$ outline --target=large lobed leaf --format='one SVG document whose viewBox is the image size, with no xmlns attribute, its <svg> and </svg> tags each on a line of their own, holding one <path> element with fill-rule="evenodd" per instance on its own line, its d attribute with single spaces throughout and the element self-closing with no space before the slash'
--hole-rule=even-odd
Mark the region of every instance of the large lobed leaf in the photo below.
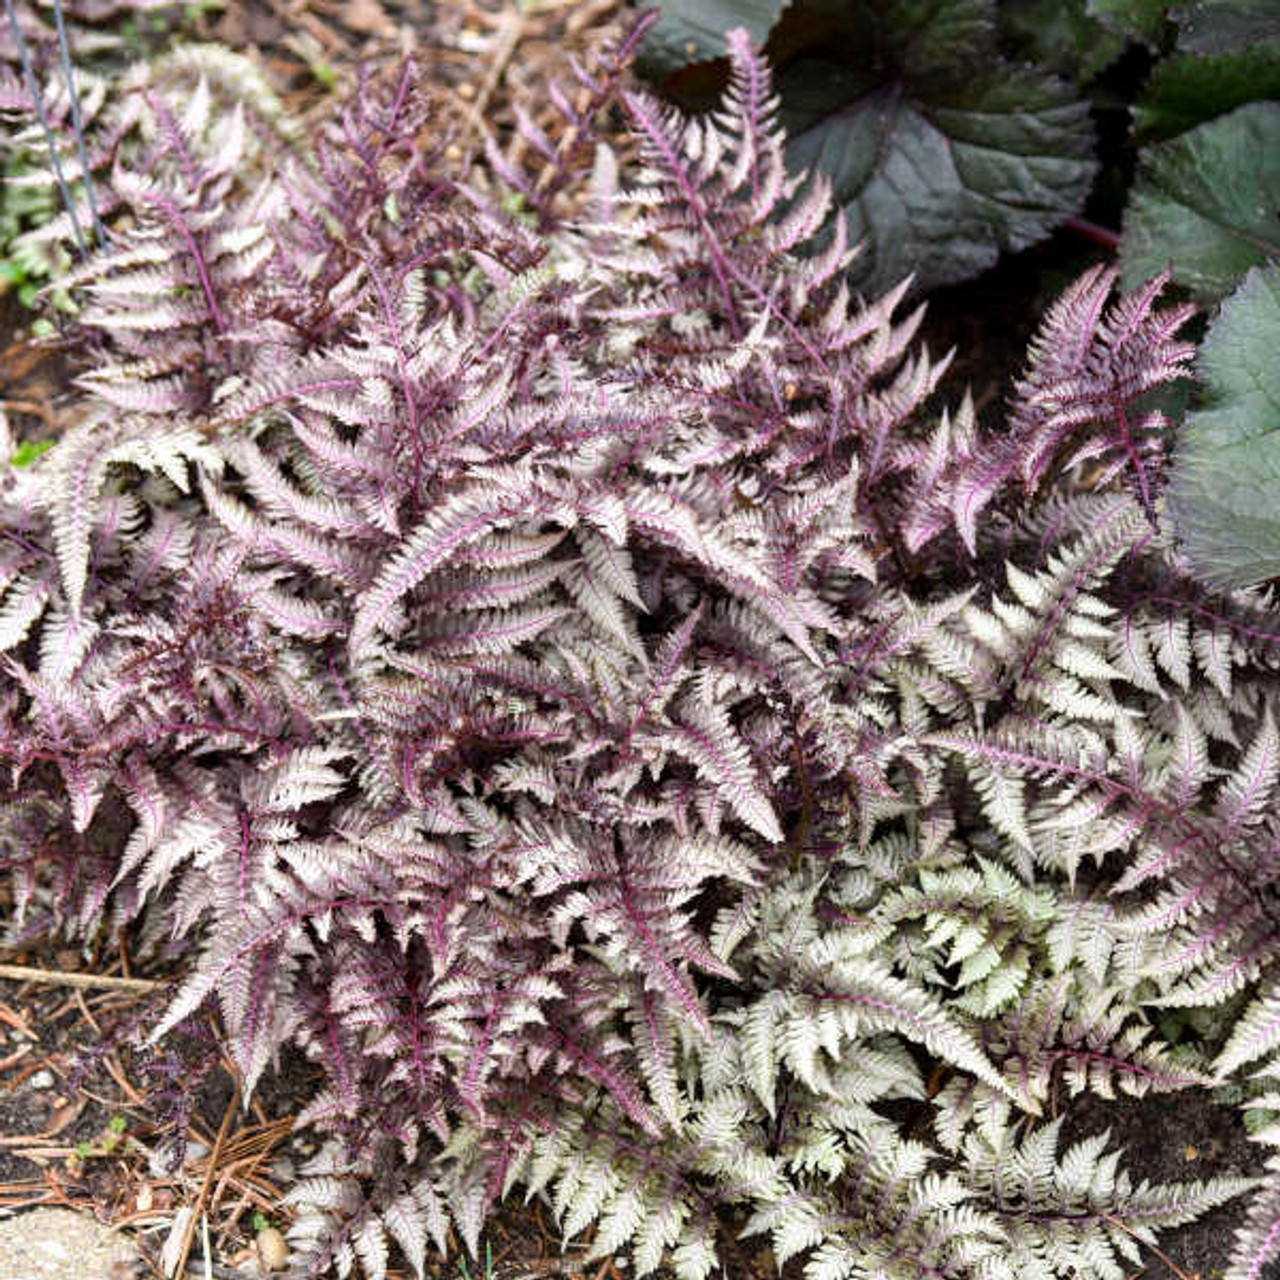
<svg viewBox="0 0 1280 1280">
<path fill-rule="evenodd" d="M 1249 586 L 1280 574 L 1280 359 L 1280 265 L 1250 271 L 1240 288 L 1225 302 L 1204 343 L 1199 358 L 1199 371 L 1208 389 L 1207 407 L 1190 415 L 1182 431 L 1173 469 L 1171 504 L 1176 530 L 1200 575 L 1217 586 Z"/>
<path fill-rule="evenodd" d="M 885 17 L 862 14 L 851 21 L 888 23 L 891 34 L 866 66 L 836 65 L 812 58 L 795 62 L 780 79 L 790 165 L 824 170 L 849 221 L 851 239 L 865 240 L 866 250 L 851 267 L 855 284 L 873 295 L 911 274 L 919 291 L 969 278 L 994 264 L 999 254 L 1034 244 L 1083 205 L 1095 171 L 1088 109 L 1064 83 L 1050 76 L 1001 64 L 981 22 L 958 23 L 981 7 L 957 2 L 929 6 L 937 23 L 951 18 L 955 41 L 945 45 L 930 23 L 920 21 L 920 5 L 898 5 Z"/>
<path fill-rule="evenodd" d="M 723 57 L 725 35 L 731 28 L 744 27 L 756 44 L 762 44 L 787 5 L 789 0 L 660 0 L 658 20 L 648 33 L 641 54 L 641 65 L 652 74 L 667 74 L 688 64 Z"/>
<path fill-rule="evenodd" d="M 1173 16 L 1179 27 L 1178 49 L 1201 54 L 1216 54 L 1244 49 L 1269 41 L 1280 41 L 1280 10 L 1272 0 L 1195 0 L 1174 9 Z"/>
<path fill-rule="evenodd" d="M 1280 43 L 1259 45 L 1214 56 L 1179 54 L 1160 61 L 1133 110 L 1135 136 L 1146 142 L 1170 138 L 1249 103 L 1280 98 Z"/>
<path fill-rule="evenodd" d="M 972 277 L 994 264 L 999 254 L 1036 243 L 1082 206 L 1095 172 L 1089 108 L 1064 81 L 1005 60 L 998 38 L 995 0 L 891 0 L 886 4 L 810 0 L 790 7 L 778 0 L 666 0 L 645 47 L 644 66 L 661 76 L 717 55 L 726 28 L 742 23 L 756 41 L 771 36 L 787 60 L 777 78 L 790 170 L 815 169 L 826 176 L 849 221 L 850 239 L 865 242 L 850 279 L 868 296 L 882 293 L 910 274 L 919 292 Z M 1109 43 L 1094 61 L 1102 66 L 1119 48 L 1119 40 L 1082 15 L 1076 16 Z"/>
<path fill-rule="evenodd" d="M 1125 214 L 1122 262 L 1125 287 L 1132 287 L 1160 271 L 1170 268 L 1175 281 L 1206 300 L 1215 300 L 1230 292 L 1249 268 L 1278 260 L 1280 250 L 1280 102 L 1253 102 L 1142 152 L 1138 179 Z"/>
</svg>

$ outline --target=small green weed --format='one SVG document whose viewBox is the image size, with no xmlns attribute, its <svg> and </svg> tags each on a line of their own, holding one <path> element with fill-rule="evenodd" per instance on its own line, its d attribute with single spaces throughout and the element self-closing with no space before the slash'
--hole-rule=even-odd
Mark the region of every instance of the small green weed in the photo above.
<svg viewBox="0 0 1280 1280">
<path fill-rule="evenodd" d="M 492 1249 L 490 1241 L 485 1243 L 485 1263 L 483 1275 L 479 1280 L 493 1280 L 493 1270 Z M 461 1280 L 473 1280 L 465 1255 L 460 1260 L 460 1268 Z"/>
<path fill-rule="evenodd" d="M 12 466 L 19 467 L 28 467 L 52 447 L 54 442 L 50 440 L 41 440 L 37 441 L 22 441 L 9 459 Z"/>
</svg>

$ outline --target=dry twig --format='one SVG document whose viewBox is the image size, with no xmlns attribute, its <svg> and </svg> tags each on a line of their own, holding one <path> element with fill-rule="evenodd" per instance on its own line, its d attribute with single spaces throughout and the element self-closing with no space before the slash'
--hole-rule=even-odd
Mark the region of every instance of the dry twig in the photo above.
<svg viewBox="0 0 1280 1280">
<path fill-rule="evenodd" d="M 0 977 L 22 982 L 34 982 L 83 989 L 102 989 L 138 992 L 150 992 L 164 985 L 159 981 L 58 970 L 53 970 L 10 964 L 0 964 Z"/>
<path fill-rule="evenodd" d="M 208 1198 L 219 1159 L 240 1099 L 240 1088 L 237 1080 L 212 1149 L 200 1191 L 187 1223 L 182 1247 L 174 1273 L 180 1275 L 184 1272 L 194 1239 L 196 1225 L 202 1214 Z"/>
<path fill-rule="evenodd" d="M 497 37 L 496 49 L 484 80 L 472 105 L 463 126 L 463 138 L 477 132 L 482 135 L 486 132 L 483 117 L 485 111 L 516 49 L 525 33 L 528 15 L 519 9 L 507 15 Z"/>
<path fill-rule="evenodd" d="M 1129 1228 L 1123 1221 L 1110 1214 L 1102 1213 L 1103 1219 L 1112 1225 L 1119 1228 L 1151 1250 L 1179 1280 L 1201 1280 L 1200 1272 L 1188 1273 L 1181 1268 L 1157 1246 L 1153 1244 L 1149 1244 Z"/>
</svg>

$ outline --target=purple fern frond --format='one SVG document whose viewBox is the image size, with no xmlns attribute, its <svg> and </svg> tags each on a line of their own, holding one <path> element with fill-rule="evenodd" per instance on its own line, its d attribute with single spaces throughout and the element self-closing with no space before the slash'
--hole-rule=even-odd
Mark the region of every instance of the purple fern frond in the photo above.
<svg viewBox="0 0 1280 1280">
<path fill-rule="evenodd" d="M 953 470 L 950 507 L 958 530 L 971 552 L 975 544 L 977 518 L 1006 484 L 1018 479 L 1029 494 L 1042 487 L 1052 468 L 1090 465 L 1089 485 L 1099 487 L 1122 475 L 1151 521 L 1161 489 L 1167 436 L 1172 425 L 1162 411 L 1143 402 L 1149 391 L 1188 375 L 1195 346 L 1174 336 L 1196 310 L 1188 303 L 1156 311 L 1155 304 L 1168 276 L 1160 276 L 1106 308 L 1119 273 L 1113 268 L 1092 267 L 1052 305 L 1030 346 L 1028 371 L 1016 385 L 1008 433 L 974 446 Z"/>
</svg>

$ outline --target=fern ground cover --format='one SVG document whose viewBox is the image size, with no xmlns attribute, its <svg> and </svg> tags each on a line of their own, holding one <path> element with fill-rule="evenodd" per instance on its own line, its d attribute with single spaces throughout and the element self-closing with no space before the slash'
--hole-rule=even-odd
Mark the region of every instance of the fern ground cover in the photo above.
<svg viewBox="0 0 1280 1280">
<path fill-rule="evenodd" d="M 1146 1262 L 1162 1234 L 1236 1205 L 1238 1227 L 1216 1262 L 1225 1280 L 1265 1280 L 1280 1256 L 1280 943 L 1277 611 L 1263 584 L 1200 575 L 1169 495 L 1186 440 L 1233 417 L 1230 393 L 1185 422 L 1177 395 L 1198 368 L 1229 380 L 1232 327 L 1267 323 L 1226 307 L 1200 354 L 1177 261 L 1152 276 L 1096 259 L 1041 309 L 1013 384 L 978 405 L 921 337 L 910 279 L 880 291 L 874 175 L 856 217 L 840 177 L 789 143 L 769 61 L 747 28 L 723 30 L 728 82 L 714 110 L 693 116 L 637 82 L 631 66 L 663 22 L 644 17 L 545 91 L 555 126 L 519 105 L 510 135 L 451 143 L 423 70 L 408 62 L 364 67 L 344 104 L 307 132 L 253 63 L 214 45 L 175 48 L 84 102 L 82 181 L 65 213 L 28 234 L 66 255 L 64 343 L 79 361 L 72 422 L 42 451 L 6 427 L 0 446 L 0 753 L 7 770 L 0 824 L 9 947 L 125 938 L 133 960 L 176 977 L 135 1020 L 158 1113 L 173 1126 L 154 1156 L 179 1168 L 195 1095 L 229 1064 L 245 1107 L 280 1074 L 309 1063 L 299 1127 L 313 1148 L 280 1205 L 296 1276 L 423 1274 L 452 1248 L 479 1262 L 486 1220 L 507 1199 L 534 1199 L 586 1258 L 697 1280 L 739 1264 L 744 1240 L 812 1280 L 1120 1280 Z M 1043 145 L 1055 194 L 1028 224 L 970 184 L 961 205 L 992 254 L 1039 237 L 1084 192 L 1083 105 L 1040 85 L 993 177 Z M 878 47 L 900 84 L 925 84 L 995 45 L 994 6 L 903 6 Z M 1247 1171 L 1204 1172 L 1174 1131 L 1160 1178 L 1120 1137 L 1187 1101 L 1243 1114 L 1263 1153 Z M 918 117 L 936 131 L 977 129 L 955 83 Z M 43 132 L 30 123 L 15 144 L 34 165 Z M 22 115 L 17 73 L 0 106 Z"/>
</svg>

